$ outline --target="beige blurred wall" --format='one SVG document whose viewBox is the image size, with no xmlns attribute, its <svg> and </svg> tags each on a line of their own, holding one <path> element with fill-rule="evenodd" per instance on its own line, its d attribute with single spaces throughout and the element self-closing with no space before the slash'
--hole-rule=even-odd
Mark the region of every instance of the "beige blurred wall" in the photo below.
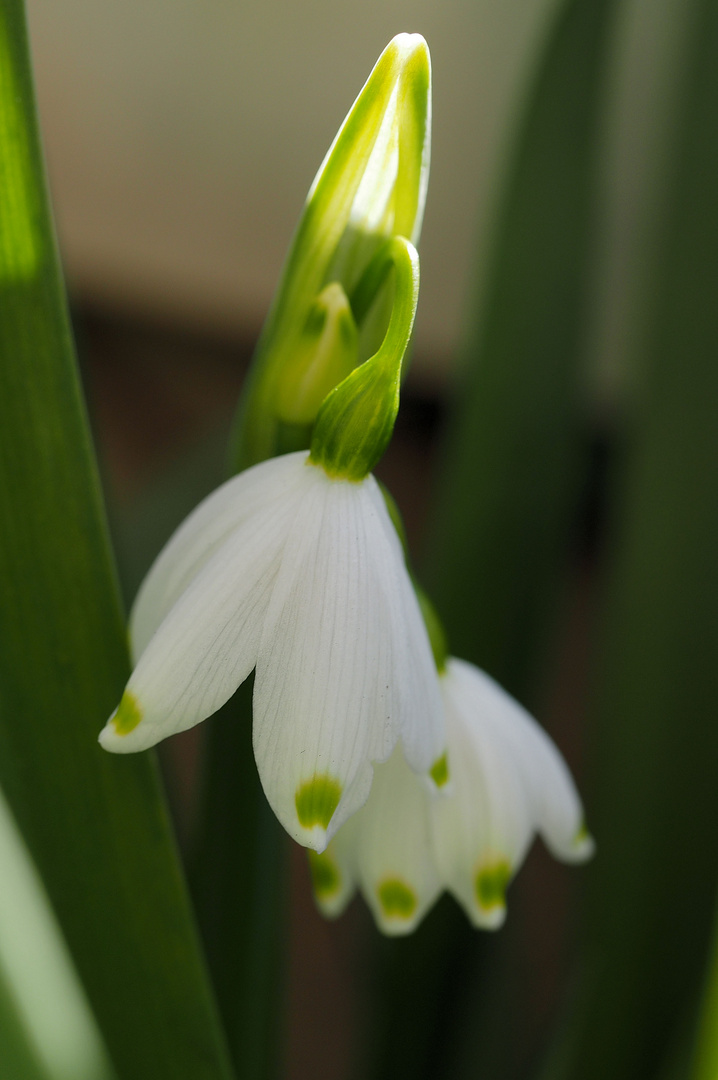
<svg viewBox="0 0 718 1080">
<path fill-rule="evenodd" d="M 305 193 L 333 135 L 383 46 L 397 31 L 421 31 L 430 43 L 434 70 L 434 128 L 432 173 L 422 246 L 422 289 L 415 356 L 428 376 L 454 356 L 472 278 L 474 242 L 490 228 L 492 200 L 506 145 L 507 122 L 514 113 L 556 0 L 365 0 L 360 4 L 322 0 L 278 3 L 244 0 L 29 0 L 37 85 L 56 213 L 69 282 L 76 295 L 228 332 L 254 333 L 265 314 Z"/>
</svg>

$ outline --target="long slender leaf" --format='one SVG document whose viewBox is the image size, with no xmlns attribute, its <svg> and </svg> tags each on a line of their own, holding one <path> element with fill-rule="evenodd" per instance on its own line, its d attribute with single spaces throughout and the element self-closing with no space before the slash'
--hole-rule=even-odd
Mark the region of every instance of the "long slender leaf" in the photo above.
<svg viewBox="0 0 718 1080">
<path fill-rule="evenodd" d="M 582 473 L 577 464 L 585 447 L 578 405 L 583 318 L 591 256 L 599 105 L 614 4 L 609 0 L 570 0 L 561 7 L 532 82 L 502 202 L 486 292 L 469 347 L 450 440 L 440 476 L 436 527 L 424 565 L 424 578 L 448 629 L 452 652 L 478 662 L 517 693 L 526 694 L 532 660 L 556 594 L 556 581 Z M 375 1076 L 456 1076 L 462 1039 L 470 1032 L 475 1051 L 491 1080 L 511 1073 L 517 1041 L 506 1039 L 512 1012 L 503 991 L 497 1008 L 507 938 L 488 941 L 441 909 L 430 917 L 425 933 L 384 950 L 382 980 L 389 990 L 377 999 L 381 1030 Z M 459 987 L 470 988 L 472 977 L 483 984 L 475 988 L 483 1018 L 458 1008 Z M 445 1013 L 442 1033 L 426 1019 L 436 1014 L 436 1000 L 450 989 L 458 1002 Z M 395 1030 L 412 1030 L 412 1058 L 408 1064 Z"/>
<path fill-rule="evenodd" d="M 125 1080 L 227 1078 L 228 1070 L 151 755 L 118 760 L 102 753 L 96 742 L 98 730 L 118 700 L 127 675 L 126 645 L 98 491 L 97 477 L 80 396 L 44 186 L 31 83 L 23 9 L 20 0 L 5 0 L 0 12 L 0 509 L 0 780 L 50 896 L 118 1072 Z"/>
<path fill-rule="evenodd" d="M 597 699 L 600 798 L 594 820 L 600 851 L 591 875 L 588 933 L 588 977 L 567 1063 L 550 1076 L 639 1080 L 657 1075 L 667 1054 L 675 1053 L 677 1030 L 696 995 L 708 947 L 718 868 L 718 728 L 714 718 L 718 687 L 718 303 L 718 9 L 712 0 L 691 0 L 680 15 L 690 27 L 679 86 L 666 200 L 653 247 L 654 277 L 646 308 L 646 374 L 615 514 L 615 534 Z M 715 1076 L 715 1061 L 701 1076 Z"/>
</svg>

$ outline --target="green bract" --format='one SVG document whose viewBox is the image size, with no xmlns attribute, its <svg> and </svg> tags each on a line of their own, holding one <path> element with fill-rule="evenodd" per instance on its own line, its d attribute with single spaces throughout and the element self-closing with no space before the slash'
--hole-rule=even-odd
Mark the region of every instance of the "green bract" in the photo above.
<svg viewBox="0 0 718 1080">
<path fill-rule="evenodd" d="M 394 293 L 390 319 L 384 340 L 375 355 L 357 368 L 331 392 L 321 406 L 313 431 L 310 459 L 314 464 L 321 465 L 330 476 L 357 481 L 363 479 L 373 468 L 383 454 L 390 439 L 398 409 L 402 362 L 411 333 L 418 298 L 419 278 L 418 254 L 410 242 L 401 237 L 395 237 L 377 257 L 383 265 L 389 260 L 394 266 Z"/>
<path fill-rule="evenodd" d="M 430 60 L 427 45 L 421 35 L 400 34 L 385 49 L 341 127 L 314 180 L 287 261 L 279 289 L 261 337 L 238 417 L 232 463 L 239 470 L 281 452 L 309 446 L 312 426 L 324 398 L 346 375 L 375 353 L 392 323 L 395 343 L 398 329 L 391 313 L 392 289 L 389 272 L 398 252 L 386 243 L 400 236 L 416 245 L 420 232 L 428 178 L 430 138 Z"/>
</svg>

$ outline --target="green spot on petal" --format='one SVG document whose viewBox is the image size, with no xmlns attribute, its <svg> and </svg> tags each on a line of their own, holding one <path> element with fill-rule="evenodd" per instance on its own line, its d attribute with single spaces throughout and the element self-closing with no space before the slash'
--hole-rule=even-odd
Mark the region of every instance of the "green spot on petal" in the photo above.
<svg viewBox="0 0 718 1080">
<path fill-rule="evenodd" d="M 511 877 L 511 867 L 507 861 L 503 860 L 492 865 L 483 867 L 476 875 L 475 884 L 476 897 L 479 905 L 483 910 L 488 911 L 504 906 L 505 898 L 505 891 Z"/>
<path fill-rule="evenodd" d="M 585 823 L 586 822 L 582 822 L 573 839 L 573 847 L 576 858 L 581 859 L 585 859 L 589 858 L 594 854 L 595 848 L 595 843 Z"/>
<path fill-rule="evenodd" d="M 574 842 L 577 846 L 582 845 L 592 840 L 592 838 L 585 823 L 583 821 L 574 838 Z"/>
<path fill-rule="evenodd" d="M 441 757 L 436 760 L 430 770 L 430 775 L 437 788 L 440 788 L 446 784 L 449 778 L 449 773 L 447 755 L 445 752 Z"/>
<path fill-rule="evenodd" d="M 410 919 L 417 907 L 417 899 L 413 890 L 406 884 L 398 878 L 387 878 L 378 885 L 377 890 L 378 898 L 384 915 L 389 918 Z"/>
<path fill-rule="evenodd" d="M 316 897 L 321 900 L 330 897 L 338 892 L 341 884 L 341 877 L 335 862 L 325 853 L 318 853 L 310 849 L 308 854 L 313 887 Z"/>
<path fill-rule="evenodd" d="M 142 719 L 142 711 L 137 700 L 129 691 L 125 690 L 119 706 L 113 720 L 114 729 L 117 735 L 124 736 L 130 733 L 138 726 Z"/>
<path fill-rule="evenodd" d="M 295 803 L 299 822 L 305 828 L 311 828 L 317 825 L 327 828 L 340 800 L 342 792 L 341 785 L 329 775 L 318 775 L 300 786 L 297 790 L 295 796 Z"/>
</svg>

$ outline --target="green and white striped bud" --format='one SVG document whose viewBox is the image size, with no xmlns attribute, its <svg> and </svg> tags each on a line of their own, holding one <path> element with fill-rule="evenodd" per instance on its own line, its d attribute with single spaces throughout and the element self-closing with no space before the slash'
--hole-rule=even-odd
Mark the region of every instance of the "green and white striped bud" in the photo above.
<svg viewBox="0 0 718 1080">
<path fill-rule="evenodd" d="M 382 251 L 393 238 L 403 237 L 415 246 L 420 233 L 428 181 L 431 117 L 429 49 L 421 35 L 399 34 L 384 50 L 333 142 L 315 178 L 289 254 L 278 293 L 262 334 L 238 416 L 233 449 L 233 467 L 240 470 L 286 449 L 309 445 L 311 429 L 323 399 L 353 369 L 374 355 L 394 320 L 389 270 L 393 261 Z M 356 352 L 354 357 L 348 343 L 349 316 L 356 328 Z M 327 316 L 319 333 L 317 314 L 324 310 Z M 350 310 L 343 309 L 340 298 L 347 298 Z M 293 428 L 287 445 L 287 425 Z M 369 376 L 364 370 L 359 383 Z M 378 373 L 378 363 L 369 370 Z"/>
</svg>

